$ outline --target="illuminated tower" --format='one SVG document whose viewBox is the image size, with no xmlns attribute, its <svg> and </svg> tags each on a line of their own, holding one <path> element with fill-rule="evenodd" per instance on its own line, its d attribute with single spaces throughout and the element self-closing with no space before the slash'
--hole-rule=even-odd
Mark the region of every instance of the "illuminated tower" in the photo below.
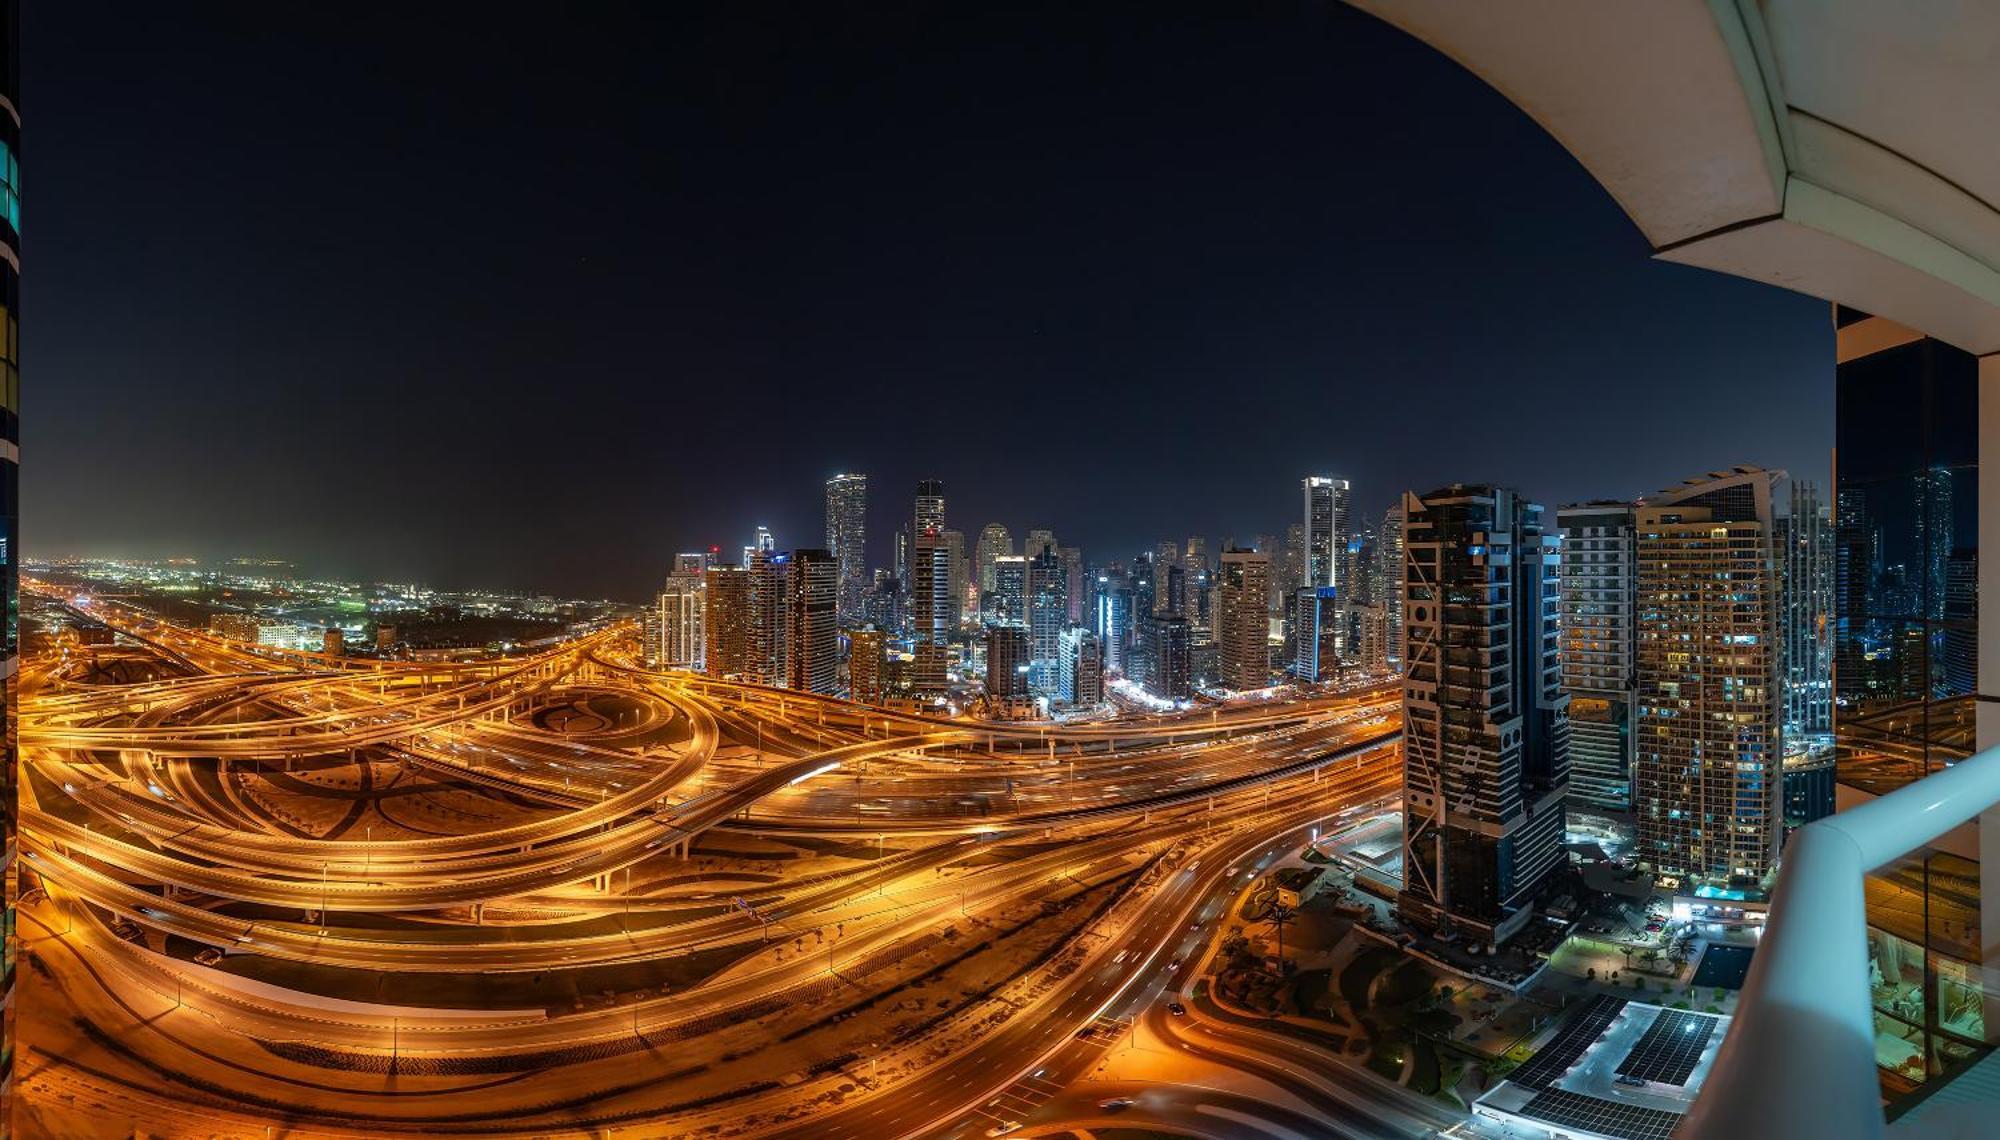
<svg viewBox="0 0 2000 1140">
<path fill-rule="evenodd" d="M 1016 555 L 1005 555 L 996 559 L 992 568 L 994 587 L 986 599 L 986 617 L 988 621 L 1004 624 L 1026 625 L 1028 589 L 1027 580 L 1029 559 Z"/>
<path fill-rule="evenodd" d="M 825 545 L 837 564 L 836 617 L 843 626 L 859 625 L 864 619 L 865 596 L 870 585 L 866 560 L 865 512 L 867 475 L 849 473 L 832 477 L 825 483 Z"/>
<path fill-rule="evenodd" d="M 1400 502 L 1385 513 L 1377 541 L 1375 579 L 1379 583 L 1377 603 L 1383 607 L 1385 646 L 1389 668 L 1400 668 L 1403 660 L 1403 630 L 1404 596 L 1402 567 L 1404 559 L 1403 508 Z"/>
<path fill-rule="evenodd" d="M 1638 828 L 1635 856 L 1641 867 L 1654 872 L 1662 885 L 1690 890 L 1701 884 L 1757 887 L 1775 865 L 1782 833 L 1782 705 L 1779 698 L 1778 585 L 1773 546 L 1775 485 L 1784 475 L 1749 466 L 1690 481 L 1641 503 L 1636 512 L 1637 738 L 1635 800 Z"/>
<path fill-rule="evenodd" d="M 790 557 L 758 548 L 751 549 L 746 567 L 749 578 L 750 679 L 766 685 L 783 686 L 788 675 L 787 654 L 789 644 L 786 605 Z"/>
<path fill-rule="evenodd" d="M 970 586 L 970 577 L 963 532 L 949 528 L 945 533 L 948 568 L 948 618 L 950 627 L 956 630 L 964 619 L 966 597 Z"/>
<path fill-rule="evenodd" d="M 786 685 L 793 689 L 825 695 L 835 694 L 838 675 L 838 636 L 835 609 L 838 579 L 837 561 L 829 550 L 803 549 L 792 552 L 788 574 L 784 578 L 786 637 Z"/>
<path fill-rule="evenodd" d="M 985 689 L 990 700 L 1004 705 L 1024 700 L 1029 696 L 1032 667 L 1028 634 L 1022 627 L 1011 625 L 992 625 L 986 629 L 986 660 Z"/>
<path fill-rule="evenodd" d="M 1030 682 L 1035 692 L 1044 694 L 1053 693 L 1057 690 L 1061 633 L 1068 619 L 1067 576 L 1060 557 L 1052 547 L 1044 546 L 1028 563 L 1028 626 L 1030 634 L 1031 671 Z"/>
<path fill-rule="evenodd" d="M 1268 607 L 1267 603 L 1270 560 L 1268 554 L 1233 549 L 1222 552 L 1220 571 L 1220 616 L 1218 621 L 1219 679 L 1223 687 L 1240 691 L 1260 689 L 1269 685 Z"/>
<path fill-rule="evenodd" d="M 1780 648 L 1782 653 L 1784 718 L 1787 735 L 1829 735 L 1832 730 L 1832 685 L 1833 529 L 1830 513 L 1815 484 L 1793 479 L 1788 498 L 1789 511 L 1776 519 L 1782 596 Z"/>
<path fill-rule="evenodd" d="M 912 521 L 909 567 L 911 585 L 910 604 L 913 661 L 911 671 L 912 693 L 924 700 L 940 699 L 947 694 L 947 655 L 952 626 L 949 554 L 945 532 L 945 500 L 942 480 L 922 480 L 917 486 Z"/>
<path fill-rule="evenodd" d="M 704 576 L 699 573 L 690 574 L 676 573 L 668 578 L 658 600 L 661 647 L 658 664 L 665 667 L 700 669 L 702 665 L 703 639 L 703 618 L 705 603 Z"/>
<path fill-rule="evenodd" d="M 1350 488 L 1347 480 L 1312 475 L 1302 480 L 1304 510 L 1302 522 L 1303 527 L 1301 581 L 1294 584 L 1296 588 L 1337 587 L 1342 585 L 1339 572 L 1348 537 Z"/>
<path fill-rule="evenodd" d="M 849 631 L 849 695 L 852 700 L 864 704 L 880 704 L 883 699 L 883 670 L 885 639 L 881 630 L 872 627 Z"/>
<path fill-rule="evenodd" d="M 744 677 L 752 671 L 753 658 L 751 572 L 741 566 L 712 566 L 704 574 L 703 672 L 718 678 Z"/>
<path fill-rule="evenodd" d="M 1422 496 L 1405 494 L 1406 675 L 1404 689 L 1404 886 L 1396 904 L 1404 926 L 1440 934 L 1450 932 L 1491 945 L 1507 941 L 1527 923 L 1539 892 L 1564 861 L 1564 802 L 1568 779 L 1567 696 L 1560 687 L 1557 540 L 1543 532 L 1541 508 L 1508 489 L 1485 485 L 1453 485 Z"/>
<path fill-rule="evenodd" d="M 1101 644 L 1104 671 L 1124 674 L 1128 667 L 1128 652 L 1132 634 L 1132 596 L 1128 580 L 1122 575 L 1102 575 L 1098 582 L 1096 613 L 1094 617 L 1094 629 Z"/>
<path fill-rule="evenodd" d="M 1006 527 L 998 523 L 989 523 L 981 531 L 975 547 L 975 559 L 982 598 L 996 589 L 993 573 L 995 561 L 999 558 L 1012 555 L 1013 549 L 1011 536 Z"/>
<path fill-rule="evenodd" d="M 1560 658 L 1564 684 L 1571 695 L 1571 805 L 1621 813 L 1631 809 L 1636 693 L 1634 509 L 1628 502 L 1602 501 L 1564 506 L 1557 512 L 1563 540 L 1560 562 L 1562 592 Z"/>
</svg>

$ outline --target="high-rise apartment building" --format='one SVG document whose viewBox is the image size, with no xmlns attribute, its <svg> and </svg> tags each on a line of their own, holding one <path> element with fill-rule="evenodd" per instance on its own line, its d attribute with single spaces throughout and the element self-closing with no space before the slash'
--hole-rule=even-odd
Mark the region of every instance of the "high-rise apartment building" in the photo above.
<svg viewBox="0 0 2000 1140">
<path fill-rule="evenodd" d="M 829 550 L 803 549 L 792 552 L 784 581 L 786 634 L 786 685 L 792 689 L 832 696 L 838 691 L 839 645 L 836 609 L 839 579 L 838 561 Z"/>
<path fill-rule="evenodd" d="M 1028 582 L 1029 558 L 1017 555 L 1005 555 L 996 559 L 992 568 L 994 587 L 985 600 L 985 618 L 989 622 L 1026 625 L 1028 616 Z"/>
<path fill-rule="evenodd" d="M 1028 627 L 1030 634 L 1031 669 L 1030 682 L 1035 692 L 1043 694 L 1054 693 L 1058 685 L 1061 633 L 1068 622 L 1067 576 L 1060 557 L 1052 547 L 1045 546 L 1028 562 Z"/>
<path fill-rule="evenodd" d="M 948 529 L 944 533 L 948 570 L 948 621 L 950 628 L 957 630 L 964 620 L 966 612 L 966 602 L 971 579 L 963 531 Z"/>
<path fill-rule="evenodd" d="M 1068 622 L 1073 625 L 1082 624 L 1088 611 L 1087 576 L 1080 548 L 1073 546 L 1057 547 L 1056 552 L 1062 563 L 1066 586 L 1068 607 Z"/>
<path fill-rule="evenodd" d="M 1178 701 L 1192 698 L 1192 641 L 1190 628 L 1185 618 L 1177 614 L 1140 614 L 1137 619 L 1131 661 L 1134 679 L 1150 694 L 1160 699 Z"/>
<path fill-rule="evenodd" d="M 753 629 L 752 573 L 742 566 L 711 566 L 704 574 L 703 672 L 719 678 L 757 679 Z"/>
<path fill-rule="evenodd" d="M 1381 673 L 1389 668 L 1387 609 L 1379 604 L 1352 607 L 1357 646 L 1353 656 L 1356 663 L 1362 670 L 1372 673 Z"/>
<path fill-rule="evenodd" d="M 1686 481 L 1641 503 L 1635 511 L 1637 686 L 1637 745 L 1634 794 L 1637 819 L 1636 859 L 1663 884 L 1691 892 L 1703 885 L 1757 888 L 1775 867 L 1782 830 L 1782 706 L 1779 698 L 1778 575 L 1774 560 L 1775 494 L 1784 475 L 1750 466 Z"/>
<path fill-rule="evenodd" d="M 1815 483 L 1793 479 L 1790 485 L 1786 510 L 1776 520 L 1780 593 L 1780 636 L 1783 718 L 1787 736 L 1824 735 L 1832 733 L 1833 594 L 1833 526 L 1830 512 Z"/>
<path fill-rule="evenodd" d="M 837 567 L 837 620 L 844 626 L 857 625 L 865 620 L 865 597 L 870 585 L 867 563 L 865 518 L 867 478 L 864 474 L 847 473 L 833 476 L 825 483 L 825 547 L 833 554 Z"/>
<path fill-rule="evenodd" d="M 660 642 L 657 664 L 669 668 L 702 669 L 703 641 L 703 623 L 705 604 L 705 576 L 701 573 L 686 574 L 677 572 L 669 577 L 657 600 Z"/>
<path fill-rule="evenodd" d="M 1094 628 L 1102 647 L 1105 672 L 1126 675 L 1129 665 L 1128 656 L 1132 635 L 1132 598 L 1128 581 L 1122 574 L 1106 574 L 1099 577 Z"/>
<path fill-rule="evenodd" d="M 1346 636 L 1344 620 L 1348 608 L 1340 596 L 1340 588 L 1331 586 L 1305 587 L 1298 592 L 1291 609 L 1293 658 L 1283 666 L 1304 683 L 1313 684 L 1334 680 L 1338 674 L 1341 652 Z"/>
<path fill-rule="evenodd" d="M 1379 584 L 1378 599 L 1385 611 L 1385 640 L 1390 668 L 1402 667 L 1404 609 L 1403 570 L 1404 557 L 1403 510 L 1400 502 L 1386 510 L 1377 538 L 1375 578 Z"/>
<path fill-rule="evenodd" d="M 975 559 L 982 598 L 996 589 L 993 573 L 995 560 L 1014 554 L 1011 536 L 1006 527 L 998 523 L 989 523 L 982 530 L 975 546 Z"/>
<path fill-rule="evenodd" d="M 913 660 L 911 670 L 912 693 L 920 700 L 938 700 L 947 694 L 947 666 L 950 637 L 956 623 L 950 600 L 950 563 L 946 539 L 944 486 L 940 480 L 922 480 L 917 486 L 911 531 L 910 575 L 911 579 L 910 610 Z"/>
<path fill-rule="evenodd" d="M 751 551 L 745 568 L 749 576 L 751 661 L 748 679 L 770 686 L 783 686 L 788 676 L 789 630 L 786 603 L 789 593 L 790 556 L 762 549 L 761 545 Z"/>
<path fill-rule="evenodd" d="M 1423 495 L 1404 495 L 1406 673 L 1404 691 L 1405 798 L 1404 887 L 1396 904 L 1406 926 L 1498 944 L 1513 936 L 1529 918 L 1536 895 L 1563 861 L 1564 804 L 1568 780 L 1567 695 L 1562 692 L 1558 655 L 1558 556 L 1555 536 L 1544 533 L 1541 508 L 1508 489 L 1484 485 L 1454 485 Z"/>
<path fill-rule="evenodd" d="M 884 664 L 886 640 L 882 631 L 871 626 L 848 631 L 849 698 L 861 704 L 880 705 L 884 698 Z"/>
<path fill-rule="evenodd" d="M 1323 476 L 1309 476 L 1302 481 L 1304 507 L 1302 523 L 1301 556 L 1301 578 L 1295 588 L 1338 587 L 1342 585 L 1340 570 L 1349 535 L 1350 488 L 1347 481 Z"/>
<path fill-rule="evenodd" d="M 1012 625 L 989 625 L 985 632 L 986 661 L 985 686 L 988 699 L 997 702 L 1013 702 L 1025 700 L 1030 696 L 1032 663 L 1028 631 L 1023 627 Z"/>
<path fill-rule="evenodd" d="M 1091 630 L 1078 626 L 1073 626 L 1061 632 L 1058 697 L 1062 702 L 1075 706 L 1095 705 L 1104 699 L 1102 643 Z"/>
<path fill-rule="evenodd" d="M 1637 703 L 1635 599 L 1636 582 L 1634 508 L 1629 502 L 1598 501 L 1564 506 L 1556 514 L 1563 539 L 1560 564 L 1562 596 L 1561 663 L 1564 687 L 1570 694 L 1570 806 L 1619 813 L 1630 812 L 1637 740 L 1633 731 Z"/>
<path fill-rule="evenodd" d="M 1220 610 L 1218 629 L 1220 683 L 1227 689 L 1250 690 L 1265 688 L 1270 681 L 1268 590 L 1270 559 L 1265 553 L 1233 549 L 1222 552 L 1218 590 Z"/>
</svg>

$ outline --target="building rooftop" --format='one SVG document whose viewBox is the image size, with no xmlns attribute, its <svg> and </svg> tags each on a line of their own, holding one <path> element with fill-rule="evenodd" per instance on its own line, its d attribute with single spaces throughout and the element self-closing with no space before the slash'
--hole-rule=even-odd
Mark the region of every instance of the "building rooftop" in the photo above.
<svg viewBox="0 0 2000 1140">
<path fill-rule="evenodd" d="M 1667 1140 L 1693 1102 L 1709 1070 L 1731 1018 L 1602 996 L 1587 1001 L 1570 1015 L 1536 1054 L 1474 1103 L 1475 1117 L 1505 1125 L 1523 1125 L 1575 1140 Z"/>
</svg>

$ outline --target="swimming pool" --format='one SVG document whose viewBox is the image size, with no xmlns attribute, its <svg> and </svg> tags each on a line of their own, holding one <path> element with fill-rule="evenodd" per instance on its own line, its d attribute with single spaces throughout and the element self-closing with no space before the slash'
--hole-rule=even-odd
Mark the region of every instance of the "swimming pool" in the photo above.
<svg viewBox="0 0 2000 1140">
<path fill-rule="evenodd" d="M 1754 951 L 1753 947 L 1731 945 L 1711 944 L 1706 949 L 1692 980 L 1692 985 L 1740 989 L 1746 977 Z"/>
</svg>

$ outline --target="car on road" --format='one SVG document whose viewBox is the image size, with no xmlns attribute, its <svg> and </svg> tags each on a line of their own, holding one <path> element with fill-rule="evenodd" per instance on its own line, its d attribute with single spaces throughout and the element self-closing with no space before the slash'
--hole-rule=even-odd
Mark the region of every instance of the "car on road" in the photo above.
<svg viewBox="0 0 2000 1140">
<path fill-rule="evenodd" d="M 1167 1008 L 1170 1014 L 1174 1016 L 1183 1016 L 1187 1013 L 1184 1005 L 1177 1001 L 1169 1003 Z"/>
<path fill-rule="evenodd" d="M 1016 1131 L 1023 1127 L 1022 1123 L 1016 1119 L 1002 1122 L 988 1129 L 984 1135 L 991 1137 L 997 1137 L 1007 1135 Z"/>
<path fill-rule="evenodd" d="M 1181 958 L 1175 958 L 1170 961 L 1167 968 L 1171 973 L 1179 970 L 1183 964 Z"/>
<path fill-rule="evenodd" d="M 1115 1097 L 1098 1102 L 1098 1106 L 1101 1111 L 1118 1111 L 1130 1107 L 1136 1103 L 1134 1099 L 1127 1097 Z"/>
</svg>

